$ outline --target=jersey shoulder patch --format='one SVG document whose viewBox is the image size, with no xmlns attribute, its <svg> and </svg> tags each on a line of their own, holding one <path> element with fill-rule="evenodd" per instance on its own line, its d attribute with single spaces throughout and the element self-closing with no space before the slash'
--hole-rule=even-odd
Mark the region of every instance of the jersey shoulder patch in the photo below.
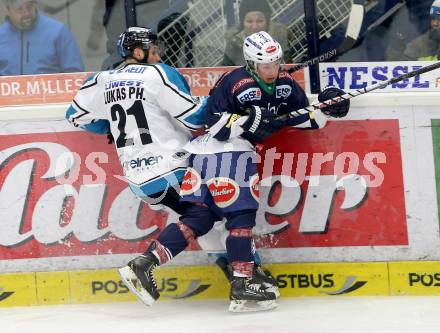
<svg viewBox="0 0 440 333">
<path fill-rule="evenodd" d="M 284 71 L 280 71 L 278 78 L 281 79 L 286 79 L 290 81 L 294 81 L 293 77 L 286 71 L 282 70 Z"/>
</svg>

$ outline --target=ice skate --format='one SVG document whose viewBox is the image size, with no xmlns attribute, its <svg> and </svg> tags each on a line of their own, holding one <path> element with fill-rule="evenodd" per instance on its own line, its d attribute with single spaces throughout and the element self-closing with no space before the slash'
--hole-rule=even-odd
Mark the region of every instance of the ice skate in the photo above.
<svg viewBox="0 0 440 333">
<path fill-rule="evenodd" d="M 260 265 L 254 263 L 253 273 L 253 277 L 256 282 L 262 285 L 263 288 L 269 292 L 273 292 L 278 299 L 280 297 L 280 293 L 275 279 L 268 270 L 263 269 Z M 216 261 L 217 266 L 222 270 L 226 278 L 231 282 L 232 276 L 232 267 L 225 257 L 219 257 Z"/>
<path fill-rule="evenodd" d="M 239 277 L 233 276 L 231 282 L 230 301 L 229 311 L 234 312 L 240 312 L 263 311 L 272 309 L 277 306 L 275 293 L 268 291 L 259 283 L 252 278 L 248 277 Z"/>
<path fill-rule="evenodd" d="M 217 266 L 221 269 L 225 276 L 228 281 L 230 281 L 232 277 L 232 267 L 229 262 L 225 257 L 219 257 L 215 262 Z"/>
<path fill-rule="evenodd" d="M 144 255 L 139 256 L 132 260 L 124 267 L 118 270 L 123 282 L 129 289 L 133 293 L 147 306 L 151 306 L 160 296 L 159 291 L 158 293 L 156 282 L 153 276 L 153 271 L 159 264 L 158 260 L 151 252 Z"/>
<path fill-rule="evenodd" d="M 264 289 L 269 292 L 273 292 L 276 296 L 276 298 L 280 298 L 280 293 L 277 284 L 277 282 L 270 272 L 270 271 L 263 269 L 261 265 L 257 264 L 254 264 L 253 273 L 253 278 L 256 282 L 261 284 Z"/>
</svg>

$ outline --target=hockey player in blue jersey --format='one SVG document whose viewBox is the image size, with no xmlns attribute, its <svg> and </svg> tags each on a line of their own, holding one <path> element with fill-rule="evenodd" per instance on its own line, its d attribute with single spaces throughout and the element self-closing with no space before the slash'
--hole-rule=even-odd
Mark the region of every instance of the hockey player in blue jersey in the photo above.
<svg viewBox="0 0 440 333">
<path fill-rule="evenodd" d="M 193 154 L 182 184 L 182 201 L 192 203 L 182 216 L 181 225 L 170 225 L 165 229 L 147 252 L 130 269 L 140 269 L 136 275 L 141 281 L 143 296 L 154 300 L 157 295 L 157 290 L 152 272 L 157 265 L 165 262 L 185 249 L 191 240 L 206 234 L 219 218 L 226 218 L 226 228 L 229 234 L 226 240 L 226 248 L 233 272 L 230 295 L 230 311 L 249 311 L 248 303 L 252 303 L 253 310 L 269 309 L 275 307 L 277 295 L 274 291 L 264 287 L 253 273 L 254 261 L 252 235 L 258 203 L 250 188 L 252 183 L 257 174 L 255 152 L 255 144 L 261 142 L 284 126 L 318 129 L 324 126 L 328 118 L 319 110 L 289 118 L 284 123 L 277 119 L 277 115 L 285 114 L 307 106 L 308 102 L 304 92 L 287 72 L 280 70 L 282 54 L 281 46 L 265 32 L 259 32 L 246 38 L 243 47 L 244 55 L 247 65 L 237 69 L 222 77 L 211 92 L 205 116 L 208 133 L 192 141 L 184 147 Z M 331 107 L 348 109 L 348 103 L 342 103 Z M 335 97 L 328 93 L 323 95 L 328 98 Z M 142 277 L 141 268 L 146 272 Z"/>
<path fill-rule="evenodd" d="M 185 189 L 183 201 L 206 205 L 213 214 L 227 218 L 225 226 L 229 233 L 226 239 L 226 246 L 233 273 L 230 295 L 231 302 L 230 311 L 244 311 L 249 305 L 249 301 L 253 301 L 266 310 L 275 306 L 273 294 L 258 283 L 252 273 L 255 260 L 253 252 L 252 230 L 255 225 L 258 202 L 252 191 L 253 180 L 258 177 L 255 144 L 261 143 L 268 137 L 285 126 L 296 126 L 312 128 L 320 128 L 324 126 L 327 118 L 322 113 L 308 114 L 284 122 L 277 119 L 277 115 L 281 115 L 308 106 L 308 101 L 304 92 L 288 73 L 280 70 L 283 53 L 280 44 L 264 31 L 251 35 L 244 40 L 243 50 L 246 66 L 237 69 L 223 76 L 211 91 L 205 116 L 208 133 L 188 144 L 185 148 L 192 153 L 189 168 L 184 179 L 201 179 L 200 185 Z"/>
</svg>

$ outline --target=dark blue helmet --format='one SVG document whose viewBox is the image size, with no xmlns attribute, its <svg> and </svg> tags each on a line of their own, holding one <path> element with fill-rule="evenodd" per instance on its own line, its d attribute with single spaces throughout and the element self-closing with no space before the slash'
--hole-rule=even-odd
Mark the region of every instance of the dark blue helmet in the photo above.
<svg viewBox="0 0 440 333">
<path fill-rule="evenodd" d="M 134 49 L 138 47 L 146 51 L 148 50 L 151 44 L 157 44 L 157 35 L 153 33 L 150 28 L 142 27 L 130 27 L 120 35 L 117 44 L 118 50 L 121 57 L 125 58 L 132 55 Z"/>
</svg>

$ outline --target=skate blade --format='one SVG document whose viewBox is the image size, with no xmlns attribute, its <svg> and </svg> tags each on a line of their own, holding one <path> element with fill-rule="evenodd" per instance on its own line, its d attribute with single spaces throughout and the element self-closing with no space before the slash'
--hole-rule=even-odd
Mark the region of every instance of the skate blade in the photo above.
<svg viewBox="0 0 440 333">
<path fill-rule="evenodd" d="M 254 301 L 242 300 L 233 300 L 230 302 L 229 311 L 232 312 L 237 313 L 246 312 L 250 312 L 265 311 L 270 310 L 276 308 L 278 304 L 277 304 L 275 300 L 260 301 L 258 302 Z"/>
<path fill-rule="evenodd" d="M 127 266 L 122 268 L 118 269 L 119 274 L 123 282 L 130 291 L 137 296 L 138 299 L 143 303 L 148 306 L 150 306 L 155 303 L 155 299 L 142 287 L 140 282 L 132 270 Z"/>
</svg>

